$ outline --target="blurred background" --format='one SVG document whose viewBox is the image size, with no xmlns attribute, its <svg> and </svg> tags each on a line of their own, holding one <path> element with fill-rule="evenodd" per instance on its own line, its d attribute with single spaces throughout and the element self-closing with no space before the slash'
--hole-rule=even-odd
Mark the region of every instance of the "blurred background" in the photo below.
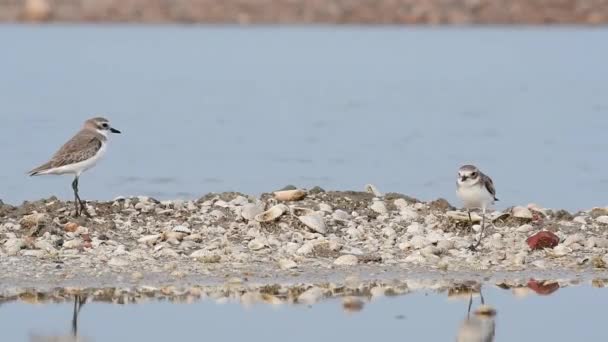
<svg viewBox="0 0 608 342">
<path fill-rule="evenodd" d="M 501 207 L 534 202 L 542 206 L 574 210 L 605 205 L 608 188 L 608 164 L 606 157 L 608 122 L 608 29 L 608 4 L 603 0 L 223 0 L 0 0 L 0 75 L 0 149 L 4 158 L 0 172 L 0 199 L 12 203 L 52 196 L 71 199 L 70 176 L 29 178 L 24 173 L 47 160 L 89 117 L 103 115 L 124 133 L 113 137 L 106 159 L 82 177 L 80 185 L 82 198 L 105 200 L 121 195 L 149 195 L 160 199 L 196 198 L 208 192 L 237 191 L 256 195 L 291 184 L 309 188 L 317 185 L 326 189 L 361 190 L 369 182 L 385 192 L 399 192 L 428 201 L 442 196 L 455 205 L 455 175 L 460 164 L 473 163 L 494 178 Z"/>
</svg>

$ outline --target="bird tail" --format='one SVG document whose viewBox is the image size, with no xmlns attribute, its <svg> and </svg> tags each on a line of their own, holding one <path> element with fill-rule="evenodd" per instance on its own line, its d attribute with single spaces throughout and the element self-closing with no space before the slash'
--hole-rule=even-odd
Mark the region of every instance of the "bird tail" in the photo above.
<svg viewBox="0 0 608 342">
<path fill-rule="evenodd" d="M 46 171 L 51 168 L 50 163 L 47 162 L 47 163 L 35 168 L 32 170 L 27 172 L 28 175 L 31 176 L 35 176 L 43 174 L 44 171 Z"/>
</svg>

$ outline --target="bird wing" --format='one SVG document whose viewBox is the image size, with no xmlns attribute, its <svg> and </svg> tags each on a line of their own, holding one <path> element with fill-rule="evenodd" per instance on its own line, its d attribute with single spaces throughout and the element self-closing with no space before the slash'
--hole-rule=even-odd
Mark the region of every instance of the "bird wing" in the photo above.
<svg viewBox="0 0 608 342">
<path fill-rule="evenodd" d="M 102 141 L 98 136 L 91 132 L 85 131 L 80 131 L 60 148 L 53 156 L 50 161 L 34 169 L 29 172 L 30 175 L 35 175 L 39 172 L 59 167 L 84 161 L 94 156 L 102 146 Z"/>
<path fill-rule="evenodd" d="M 491 193 L 495 200 L 499 200 L 496 197 L 496 192 L 492 179 L 488 176 L 484 174 L 482 174 L 482 179 L 487 190 Z"/>
</svg>

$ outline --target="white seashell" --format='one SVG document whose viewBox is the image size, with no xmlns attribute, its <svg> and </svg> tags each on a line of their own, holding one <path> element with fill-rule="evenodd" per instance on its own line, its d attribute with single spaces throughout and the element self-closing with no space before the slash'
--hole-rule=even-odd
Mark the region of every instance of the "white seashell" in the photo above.
<svg viewBox="0 0 608 342">
<path fill-rule="evenodd" d="M 407 221 L 411 221 L 416 220 L 419 216 L 419 215 L 414 209 L 407 207 L 406 208 L 402 208 L 400 211 L 400 214 L 403 219 Z"/>
<path fill-rule="evenodd" d="M 257 215 L 261 214 L 264 210 L 263 204 L 259 203 L 250 203 L 244 205 L 241 210 L 241 216 L 245 219 L 249 221 L 254 220 Z"/>
<path fill-rule="evenodd" d="M 267 246 L 267 241 L 266 239 L 262 237 L 255 238 L 257 239 L 251 240 L 248 244 L 248 248 L 251 250 L 255 250 L 253 251 L 259 250 Z"/>
<path fill-rule="evenodd" d="M 424 232 L 424 228 L 421 224 L 417 222 L 413 222 L 407 227 L 406 232 L 409 234 L 415 235 L 419 235 L 423 233 Z"/>
<path fill-rule="evenodd" d="M 567 237 L 566 238 L 563 243 L 564 246 L 569 246 L 573 244 L 574 243 L 579 243 L 585 240 L 584 235 L 576 233 L 578 234 L 574 234 Z"/>
<path fill-rule="evenodd" d="M 533 216 L 531 211 L 528 208 L 520 206 L 517 206 L 512 209 L 511 214 L 516 218 L 528 220 L 532 220 Z"/>
<path fill-rule="evenodd" d="M 259 214 L 255 216 L 255 220 L 259 222 L 269 222 L 273 221 L 277 219 L 285 213 L 288 209 L 288 207 L 282 204 L 279 204 L 272 207 L 266 211 Z"/>
<path fill-rule="evenodd" d="M 600 216 L 596 218 L 596 221 L 603 224 L 608 224 L 608 216 L 604 215 L 602 216 Z"/>
<path fill-rule="evenodd" d="M 357 256 L 353 255 L 343 255 L 334 260 L 334 265 L 343 266 L 354 266 L 358 264 L 358 260 Z"/>
<path fill-rule="evenodd" d="M 388 210 L 386 206 L 383 201 L 373 201 L 372 206 L 371 204 L 370 209 L 379 214 L 384 214 L 388 213 Z"/>
<path fill-rule="evenodd" d="M 319 210 L 327 213 L 331 213 L 333 210 L 332 206 L 326 203 L 321 203 L 317 206 L 319 206 Z"/>
<path fill-rule="evenodd" d="M 138 243 L 140 243 L 148 245 L 153 245 L 160 241 L 162 239 L 162 235 L 160 234 L 153 234 L 155 235 L 150 235 L 144 236 L 138 239 Z"/>
<path fill-rule="evenodd" d="M 174 232 L 178 232 L 188 234 L 188 235 L 192 233 L 192 231 L 191 229 L 187 227 L 182 225 L 177 225 L 179 226 L 175 226 L 172 230 Z"/>
<path fill-rule="evenodd" d="M 348 221 L 351 219 L 351 215 L 344 211 L 345 210 L 338 209 L 333 213 L 332 218 L 337 221 L 344 221 L 342 222 Z"/>
<path fill-rule="evenodd" d="M 470 221 L 469 216 L 467 212 L 457 211 L 448 211 L 446 214 L 448 217 L 459 221 Z M 480 222 L 482 221 L 482 217 L 476 213 L 475 212 L 471 212 L 471 220 L 474 222 Z"/>
<path fill-rule="evenodd" d="M 280 268 L 283 270 L 285 270 L 292 269 L 297 267 L 297 263 L 290 259 L 280 259 L 278 263 Z"/>
<path fill-rule="evenodd" d="M 423 256 L 418 253 L 412 253 L 405 258 L 404 261 L 408 263 L 421 264 L 425 262 L 426 260 Z"/>
<path fill-rule="evenodd" d="M 365 185 L 365 191 L 372 194 L 376 197 L 382 197 L 383 195 L 378 189 L 377 187 L 372 184 L 369 184 Z"/>
<path fill-rule="evenodd" d="M 274 198 L 281 201 L 298 201 L 304 198 L 307 194 L 305 190 L 299 189 L 295 189 L 293 190 L 288 190 L 278 191 L 274 192 Z"/>
<path fill-rule="evenodd" d="M 307 215 L 298 217 L 301 222 L 309 228 L 316 232 L 323 234 L 327 233 L 326 232 L 326 227 L 325 223 L 323 219 L 320 215 L 316 214 L 310 214 L 312 215 Z"/>
<path fill-rule="evenodd" d="M 568 247 L 563 244 L 561 244 L 557 246 L 550 251 L 555 256 L 559 257 L 567 255 L 572 252 L 572 249 Z"/>
</svg>

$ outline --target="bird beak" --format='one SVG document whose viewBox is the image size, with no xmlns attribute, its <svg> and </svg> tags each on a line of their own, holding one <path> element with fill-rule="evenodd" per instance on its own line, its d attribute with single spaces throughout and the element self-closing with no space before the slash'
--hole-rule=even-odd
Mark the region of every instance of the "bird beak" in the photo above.
<svg viewBox="0 0 608 342">
<path fill-rule="evenodd" d="M 110 132 L 113 133 L 121 134 L 120 133 L 122 132 L 114 128 L 110 128 Z"/>
<path fill-rule="evenodd" d="M 461 179 L 462 182 L 466 181 L 468 177 L 466 176 L 462 176 Z"/>
</svg>

